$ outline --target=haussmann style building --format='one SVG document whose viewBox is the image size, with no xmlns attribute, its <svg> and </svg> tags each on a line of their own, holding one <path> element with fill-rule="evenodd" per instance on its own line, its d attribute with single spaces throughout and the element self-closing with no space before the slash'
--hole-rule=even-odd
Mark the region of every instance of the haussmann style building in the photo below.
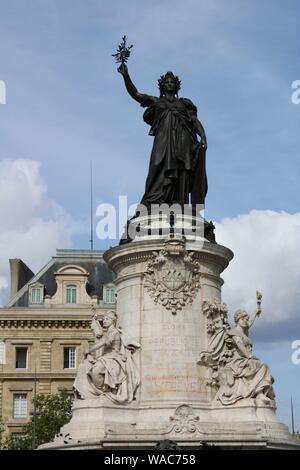
<svg viewBox="0 0 300 470">
<path fill-rule="evenodd" d="M 66 390 L 72 393 L 72 385 L 76 375 L 76 371 L 84 352 L 93 341 L 93 337 L 90 327 L 92 317 L 95 312 L 102 313 L 115 308 L 116 299 L 113 273 L 109 270 L 104 260 L 102 251 L 80 250 L 65 250 L 58 250 L 55 256 L 35 275 L 21 259 L 10 259 L 11 283 L 11 299 L 7 306 L 0 309 L 0 419 L 5 427 L 5 434 L 14 436 L 21 435 L 23 425 L 29 421 L 32 410 L 32 399 L 36 390 L 37 394 L 48 394 Z"/>
</svg>

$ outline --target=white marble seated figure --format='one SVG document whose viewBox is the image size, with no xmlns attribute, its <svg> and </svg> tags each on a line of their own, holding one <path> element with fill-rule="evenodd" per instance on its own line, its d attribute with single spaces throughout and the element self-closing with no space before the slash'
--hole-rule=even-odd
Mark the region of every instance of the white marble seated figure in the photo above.
<svg viewBox="0 0 300 470">
<path fill-rule="evenodd" d="M 140 383 L 138 371 L 132 357 L 133 353 L 140 347 L 137 343 L 127 341 L 121 329 L 116 327 L 117 316 L 114 311 L 110 311 L 103 316 L 102 326 L 95 315 L 91 325 L 95 338 L 95 344 L 88 350 L 84 354 L 84 360 L 79 366 L 76 378 L 73 387 L 76 399 L 90 399 L 99 396 L 105 396 L 113 402 L 119 404 L 124 404 L 129 403 L 134 399 L 136 391 Z M 95 356 L 91 354 L 95 352 Z"/>
<path fill-rule="evenodd" d="M 209 315 L 209 326 L 211 335 L 207 351 L 201 351 L 198 363 L 201 365 L 206 365 L 212 368 L 212 379 L 211 384 L 216 390 L 215 399 L 225 405 L 231 405 L 236 403 L 242 399 L 255 399 L 256 404 L 271 406 L 275 405 L 274 401 L 275 396 L 272 384 L 274 380 L 271 374 L 269 367 L 252 354 L 252 343 L 248 336 L 248 332 L 256 317 L 262 312 L 258 309 L 251 321 L 246 311 L 238 310 L 234 315 L 235 324 L 235 328 L 230 328 L 225 317 L 221 315 L 216 315 L 216 305 L 215 303 L 213 315 Z"/>
</svg>

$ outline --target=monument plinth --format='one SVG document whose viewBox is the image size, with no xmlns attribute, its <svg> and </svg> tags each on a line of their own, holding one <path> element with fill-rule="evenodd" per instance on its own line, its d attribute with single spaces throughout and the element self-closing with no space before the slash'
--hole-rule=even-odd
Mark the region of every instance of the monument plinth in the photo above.
<svg viewBox="0 0 300 470">
<path fill-rule="evenodd" d="M 184 448 L 198 448 L 204 445 L 257 448 L 262 447 L 278 448 L 295 446 L 285 425 L 279 423 L 276 417 L 274 400 L 264 396 L 259 399 L 259 390 L 273 386 L 268 381 L 268 368 L 258 360 L 257 364 L 243 364 L 244 369 L 250 365 L 254 371 L 251 377 L 243 377 L 242 369 L 237 372 L 242 378 L 242 383 L 231 383 L 231 393 L 220 394 L 223 387 L 229 384 L 213 384 L 218 374 L 218 380 L 226 380 L 208 358 L 209 354 L 216 355 L 215 360 L 220 362 L 221 338 L 232 334 L 228 324 L 226 307 L 221 301 L 222 272 L 228 265 L 234 254 L 227 248 L 204 240 L 192 242 L 177 234 L 166 239 L 153 239 L 137 241 L 110 249 L 105 254 L 105 260 L 117 276 L 117 329 L 122 336 L 122 341 L 129 349 L 135 369 L 135 389 L 132 385 L 132 374 L 125 372 L 122 382 L 126 389 L 134 390 L 133 394 L 122 394 L 123 400 L 118 400 L 119 383 L 114 390 L 95 382 L 94 364 L 86 370 L 89 375 L 90 395 L 84 397 L 76 395 L 71 422 L 64 426 L 54 442 L 40 447 L 50 449 L 77 448 L 97 448 L 116 449 L 137 448 L 150 449 L 165 441 L 171 441 Z M 108 356 L 103 364 L 111 368 L 110 373 L 120 374 L 117 350 L 99 356 L 98 361 Z M 227 396 L 232 403 L 222 403 L 218 396 Z M 234 366 L 230 361 L 222 366 L 222 371 Z"/>
<path fill-rule="evenodd" d="M 108 265 L 117 273 L 117 314 L 124 331 L 130 331 L 131 336 L 140 344 L 139 359 L 141 383 L 136 398 L 141 406 L 145 406 L 145 415 L 152 416 L 155 421 L 165 413 L 161 410 L 167 405 L 171 409 L 184 403 L 207 403 L 209 399 L 204 377 L 200 376 L 197 363 L 199 351 L 206 347 L 207 343 L 205 332 L 206 320 L 201 313 L 201 306 L 204 299 L 220 298 L 222 281 L 220 275 L 232 257 L 231 251 L 215 244 L 206 243 L 202 244 L 190 243 L 183 240 L 171 238 L 167 240 L 153 240 L 136 242 L 109 250 L 105 255 Z"/>
</svg>

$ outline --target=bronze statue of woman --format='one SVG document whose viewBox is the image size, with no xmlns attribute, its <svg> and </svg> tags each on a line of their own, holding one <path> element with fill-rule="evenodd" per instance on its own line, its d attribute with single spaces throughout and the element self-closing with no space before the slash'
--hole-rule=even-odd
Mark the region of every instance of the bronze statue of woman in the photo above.
<svg viewBox="0 0 300 470">
<path fill-rule="evenodd" d="M 149 135 L 154 136 L 154 140 L 144 196 L 140 202 L 149 209 L 152 204 L 180 204 L 182 208 L 186 204 L 194 205 L 199 204 L 204 204 L 205 197 L 207 192 L 207 181 L 205 165 L 205 155 L 207 147 L 206 135 L 203 127 L 197 116 L 197 108 L 189 99 L 177 97 L 180 87 L 180 79 L 171 72 L 162 75 L 158 81 L 160 96 L 158 97 L 140 93 L 132 82 L 126 64 L 122 63 L 118 69 L 124 79 L 125 86 L 130 96 L 146 109 L 143 116 L 145 122 L 151 126 Z M 197 138 L 198 134 L 201 139 L 200 143 Z"/>
</svg>

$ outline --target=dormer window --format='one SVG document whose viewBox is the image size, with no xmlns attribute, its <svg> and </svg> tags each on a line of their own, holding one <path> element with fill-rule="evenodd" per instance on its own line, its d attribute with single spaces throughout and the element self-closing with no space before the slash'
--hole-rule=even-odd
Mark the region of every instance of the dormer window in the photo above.
<svg viewBox="0 0 300 470">
<path fill-rule="evenodd" d="M 66 303 L 69 304 L 76 304 L 77 302 L 77 286 L 72 284 L 66 286 Z"/>
<path fill-rule="evenodd" d="M 70 307 L 73 305 L 88 305 L 97 303 L 97 298 L 95 299 L 88 294 L 86 287 L 88 282 L 89 272 L 81 266 L 75 265 L 64 265 L 54 273 L 57 286 L 57 290 L 51 299 L 50 304 L 63 305 L 67 305 Z"/>
<path fill-rule="evenodd" d="M 42 284 L 38 284 L 36 285 L 32 285 L 29 290 L 29 298 L 30 304 L 42 304 L 44 300 L 44 286 L 40 285 Z"/>
<path fill-rule="evenodd" d="M 110 284 L 104 287 L 103 297 L 104 303 L 115 304 L 116 302 L 116 289 L 114 285 L 112 284 Z"/>
</svg>

